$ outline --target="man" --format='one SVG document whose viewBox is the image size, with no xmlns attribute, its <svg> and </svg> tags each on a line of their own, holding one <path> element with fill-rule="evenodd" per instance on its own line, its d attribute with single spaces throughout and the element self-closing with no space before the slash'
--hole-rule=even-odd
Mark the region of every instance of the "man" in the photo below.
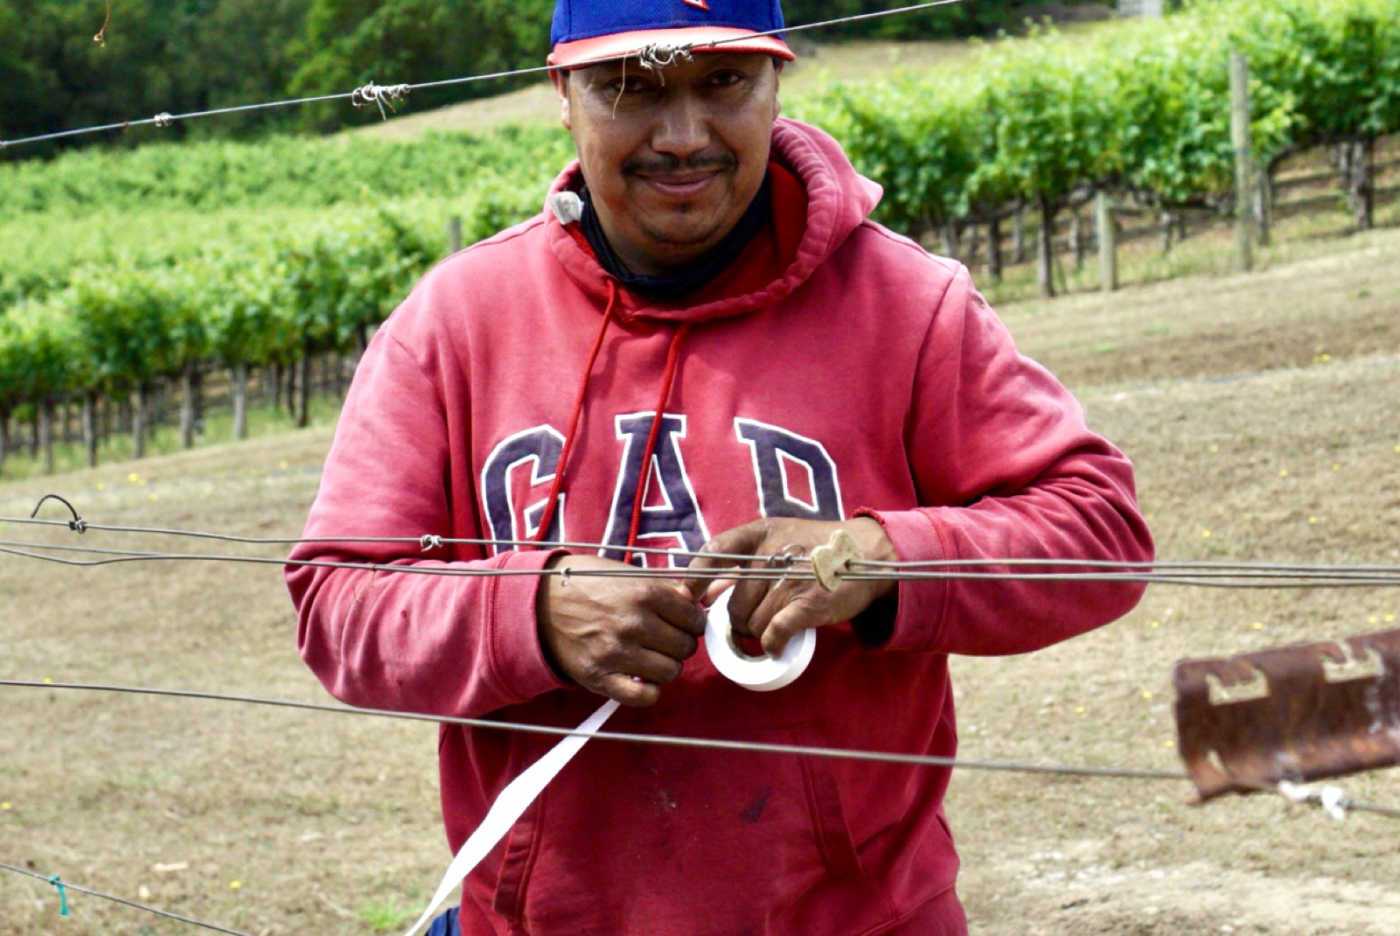
<svg viewBox="0 0 1400 936">
<path fill-rule="evenodd" d="M 957 746 L 946 655 L 1032 651 L 1123 615 L 1141 595 L 1135 585 L 922 580 L 846 581 L 829 594 L 810 582 L 741 582 L 730 604 L 734 622 L 774 652 L 802 628 L 822 628 L 814 661 L 802 679 L 770 695 L 728 684 L 698 649 L 708 582 L 675 578 L 565 577 L 538 573 L 685 565 L 694 551 L 763 556 L 810 551 L 846 529 L 866 559 L 1086 558 L 1143 562 L 1153 555 L 1125 457 L 1085 427 L 1080 407 L 1047 372 L 1021 356 L 962 268 L 867 220 L 881 193 L 820 130 L 779 118 L 778 85 L 788 46 L 763 33 L 783 25 L 777 0 L 560 0 L 554 19 L 553 78 L 580 159 L 556 180 L 544 213 L 440 263 L 378 332 L 357 371 L 305 536 L 441 534 L 506 541 L 492 550 L 303 545 L 294 557 L 498 570 L 502 576 L 447 577 L 304 568 L 289 571 L 304 658 L 335 696 L 354 704 L 574 727 L 605 695 L 626 703 L 610 729 L 950 755 Z M 949 772 L 906 766 L 594 742 L 583 749 L 466 883 L 459 919 L 439 920 L 440 933 L 738 934 L 963 933 L 966 924 L 954 890 L 957 859 L 941 806 Z M 439 740 L 443 811 L 455 852 L 502 788 L 553 743 L 548 737 L 444 727 Z M 603 549 L 529 549 L 528 541 L 602 543 Z M 635 553 L 635 546 L 675 547 L 675 554 Z"/>
</svg>

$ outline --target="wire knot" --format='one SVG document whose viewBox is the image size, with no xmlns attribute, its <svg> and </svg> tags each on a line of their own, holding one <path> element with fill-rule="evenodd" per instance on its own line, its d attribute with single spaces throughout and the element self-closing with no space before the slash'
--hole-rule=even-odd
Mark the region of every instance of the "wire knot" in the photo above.
<svg viewBox="0 0 1400 936">
<path fill-rule="evenodd" d="M 48 883 L 56 889 L 59 897 L 60 905 L 60 917 L 70 917 L 70 910 L 67 897 L 66 887 L 58 874 L 54 874 L 48 879 Z"/>
<path fill-rule="evenodd" d="M 71 519 L 67 521 L 67 525 L 70 530 L 80 534 L 85 533 L 88 528 L 86 521 L 79 514 L 73 504 L 60 495 L 51 493 L 40 498 L 30 515 L 30 519 L 36 518 L 43 505 L 50 500 L 55 500 L 67 507 L 71 514 Z"/>
<path fill-rule="evenodd" d="M 648 70 L 656 70 L 670 67 L 681 61 L 689 62 L 693 59 L 692 48 L 691 44 L 674 44 L 662 42 L 646 44 L 637 53 L 641 66 Z"/>
<path fill-rule="evenodd" d="M 420 539 L 420 549 L 425 552 L 432 550 L 444 548 L 443 538 L 439 535 L 424 534 Z"/>
<path fill-rule="evenodd" d="M 174 121 L 173 115 L 169 112 L 162 112 L 155 115 L 154 122 L 157 127 L 164 128 L 170 127 Z"/>
<path fill-rule="evenodd" d="M 412 88 L 407 84 L 381 86 L 371 82 L 354 90 L 351 95 L 351 103 L 355 108 L 362 108 L 374 104 L 378 106 L 382 118 L 387 120 L 388 113 L 396 111 L 396 104 L 406 98 Z"/>
</svg>

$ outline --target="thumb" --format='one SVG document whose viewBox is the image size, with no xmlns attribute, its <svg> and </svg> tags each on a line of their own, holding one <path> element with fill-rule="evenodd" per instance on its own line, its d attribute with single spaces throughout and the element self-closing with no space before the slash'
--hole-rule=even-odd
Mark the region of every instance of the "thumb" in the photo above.
<svg viewBox="0 0 1400 936">
<path fill-rule="evenodd" d="M 764 521 L 755 521 L 739 527 L 735 527 L 716 536 L 701 547 L 700 553 L 726 553 L 740 555 L 752 555 L 766 538 L 767 528 Z M 716 558 L 705 554 L 692 559 L 689 565 L 689 570 L 700 571 L 736 567 L 740 560 Z M 690 578 L 686 584 L 696 601 L 707 595 L 711 601 L 722 589 L 713 588 L 720 583 L 710 578 Z"/>
</svg>

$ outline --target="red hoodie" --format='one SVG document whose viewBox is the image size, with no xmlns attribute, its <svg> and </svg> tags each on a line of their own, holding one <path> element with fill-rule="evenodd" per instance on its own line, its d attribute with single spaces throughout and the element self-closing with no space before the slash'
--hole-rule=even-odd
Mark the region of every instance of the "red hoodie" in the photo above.
<svg viewBox="0 0 1400 936">
<path fill-rule="evenodd" d="M 821 131 L 779 119 L 772 153 L 806 188 L 805 224 L 787 269 L 756 291 L 659 308 L 614 286 L 581 240 L 551 210 L 440 263 L 376 334 L 356 373 L 304 534 L 528 538 L 536 534 L 568 430 L 582 369 L 613 299 L 548 538 L 626 546 L 644 450 L 676 330 L 685 327 L 636 525 L 637 543 L 696 549 L 710 536 L 763 515 L 842 519 L 863 509 L 880 519 L 902 559 L 1046 557 L 1147 561 L 1153 556 L 1126 457 L 1086 427 L 1080 406 L 1046 370 L 1021 355 L 960 264 L 933 256 L 866 218 L 881 194 Z M 463 933 L 828 934 L 960 931 L 954 846 L 941 808 L 948 771 L 899 765 L 594 742 L 586 746 L 464 886 Z M 812 666 L 793 686 L 765 695 L 728 684 L 700 650 L 653 708 L 619 711 L 608 729 L 948 755 L 957 747 L 946 655 L 1028 652 L 1103 624 L 1130 610 L 1142 591 L 1131 584 L 902 581 L 892 635 L 872 649 L 846 626 L 823 629 Z M 536 575 L 469 578 L 301 568 L 288 570 L 303 657 L 332 694 L 350 704 L 574 727 L 600 700 L 561 681 L 542 655 L 535 622 Z M 457 850 L 500 790 L 555 739 L 445 726 L 439 742 L 443 810 L 451 849 Z M 301 545 L 293 558 L 468 565 L 527 572 L 543 567 L 548 551 L 329 546 Z M 554 192 L 579 185 L 577 164 L 558 179 Z"/>
</svg>

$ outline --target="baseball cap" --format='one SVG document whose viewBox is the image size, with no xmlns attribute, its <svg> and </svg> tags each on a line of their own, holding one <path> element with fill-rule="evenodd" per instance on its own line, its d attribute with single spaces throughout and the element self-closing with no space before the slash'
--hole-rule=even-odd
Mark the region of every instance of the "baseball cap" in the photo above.
<svg viewBox="0 0 1400 936">
<path fill-rule="evenodd" d="M 721 40 L 724 44 L 707 48 L 695 48 L 695 52 L 760 53 L 790 60 L 796 57 L 779 35 L 757 35 L 784 28 L 780 0 L 557 0 L 551 30 L 551 50 L 547 64 L 566 69 L 630 55 L 656 43 L 668 46 L 701 46 Z"/>
</svg>

